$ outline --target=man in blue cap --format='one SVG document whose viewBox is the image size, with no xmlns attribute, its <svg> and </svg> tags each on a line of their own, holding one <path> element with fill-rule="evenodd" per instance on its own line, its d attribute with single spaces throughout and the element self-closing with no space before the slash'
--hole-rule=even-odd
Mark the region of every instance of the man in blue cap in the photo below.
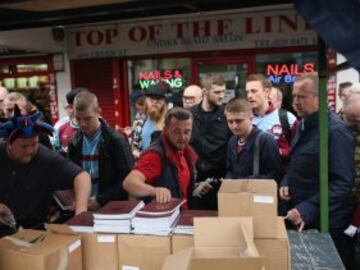
<svg viewBox="0 0 360 270">
<path fill-rule="evenodd" d="M 39 134 L 42 133 L 52 134 L 53 130 L 51 126 L 45 123 L 36 121 L 40 114 L 38 113 L 31 115 L 21 115 L 19 110 L 16 105 L 15 111 L 15 115 L 1 126 L 2 131 L 7 133 L 7 140 L 0 140 L 0 168 L 1 172 L 0 191 L 0 234 L 4 232 L 10 220 L 15 218 L 18 224 L 26 228 L 32 228 L 46 221 L 53 192 L 57 190 L 74 188 L 75 194 L 75 213 L 77 214 L 87 210 L 87 204 L 90 191 L 90 176 L 78 166 L 62 157 L 58 154 L 39 144 Z"/>
</svg>

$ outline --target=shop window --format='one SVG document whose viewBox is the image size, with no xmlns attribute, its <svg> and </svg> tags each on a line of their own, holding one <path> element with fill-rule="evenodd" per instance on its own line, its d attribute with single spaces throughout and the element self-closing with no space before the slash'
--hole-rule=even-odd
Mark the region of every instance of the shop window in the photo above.
<svg viewBox="0 0 360 270">
<path fill-rule="evenodd" d="M 181 103 L 181 93 L 184 87 L 190 83 L 191 79 L 191 63 L 190 58 L 166 58 L 164 59 L 151 59 L 129 60 L 127 64 L 128 72 L 129 92 L 129 96 L 131 99 L 131 93 L 134 89 L 143 91 L 145 92 L 150 85 L 155 84 L 161 80 L 168 82 L 172 89 L 172 94 L 171 101 L 175 103 Z M 131 111 L 132 118 L 133 120 L 134 112 L 132 107 Z M 131 100 L 129 100 L 129 104 L 131 104 Z"/>
<path fill-rule="evenodd" d="M 261 73 L 267 76 L 269 80 L 272 84 L 280 89 L 283 93 L 283 107 L 288 110 L 293 111 L 292 104 L 292 94 L 291 96 L 293 82 L 297 79 L 295 78 L 306 72 L 311 72 L 317 70 L 318 61 L 316 52 L 301 52 L 297 53 L 272 54 L 262 55 L 256 55 L 256 72 Z"/>
</svg>

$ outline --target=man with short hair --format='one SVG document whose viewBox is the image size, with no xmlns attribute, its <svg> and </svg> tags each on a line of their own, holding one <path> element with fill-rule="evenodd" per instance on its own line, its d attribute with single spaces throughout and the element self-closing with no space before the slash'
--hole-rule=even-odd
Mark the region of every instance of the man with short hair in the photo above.
<svg viewBox="0 0 360 270">
<path fill-rule="evenodd" d="M 201 103 L 203 94 L 202 95 L 202 90 L 199 86 L 195 85 L 190 85 L 185 88 L 183 92 L 182 99 L 183 106 L 185 109 L 189 109 L 192 107 Z"/>
<path fill-rule="evenodd" d="M 165 120 L 165 126 L 160 137 L 143 153 L 131 172 L 126 178 L 123 184 L 124 189 L 136 197 L 155 197 L 157 202 L 166 203 L 173 197 L 178 198 L 187 198 L 187 207 L 191 207 L 192 196 L 192 192 L 194 184 L 194 172 L 196 159 L 196 154 L 189 145 L 192 129 L 192 116 L 190 112 L 180 107 L 176 107 L 167 112 Z"/>
<path fill-rule="evenodd" d="M 298 126 L 292 145 L 292 155 L 288 170 L 282 181 L 279 194 L 282 199 L 289 201 L 290 209 L 287 214 L 289 220 L 301 231 L 304 227 L 320 229 L 320 199 L 319 144 L 319 79 L 317 73 L 307 73 L 297 78 L 293 86 L 293 106 L 295 110 L 302 119 Z M 353 254 L 352 241 L 344 232 L 351 220 L 353 211 L 352 193 L 354 174 L 354 139 L 350 129 L 346 125 L 337 115 L 329 110 L 328 115 L 328 126 L 329 140 L 328 144 L 329 192 L 329 232 L 346 267 L 350 266 Z"/>
<path fill-rule="evenodd" d="M 100 116 L 100 110 L 97 97 L 92 93 L 86 91 L 77 94 L 74 100 L 74 115 L 79 126 L 79 130 L 69 144 L 68 149 L 69 158 L 83 168 L 90 174 L 92 181 L 92 188 L 91 197 L 89 201 L 89 209 L 94 211 L 111 200 L 125 200 L 128 198 L 127 194 L 121 187 L 122 182 L 131 169 L 134 162 L 128 142 L 123 135 L 117 132 L 106 123 Z"/>
<path fill-rule="evenodd" d="M 252 124 L 252 113 L 251 108 L 246 100 L 237 98 L 229 101 L 225 107 L 225 113 L 228 125 L 232 133 L 234 134 L 229 141 L 227 152 L 227 178 L 238 179 L 256 179 L 260 178 L 265 179 L 273 179 L 278 182 L 280 180 L 281 162 L 277 144 L 271 135 L 262 131 Z"/>
<path fill-rule="evenodd" d="M 277 87 L 272 86 L 271 91 L 270 89 L 269 100 L 272 105 L 273 103 L 274 108 L 276 109 L 280 109 L 282 106 L 283 98 L 283 94 L 279 88 Z"/>
<path fill-rule="evenodd" d="M 0 117 L 5 117 L 4 104 L 4 100 L 6 96 L 7 94 L 8 96 L 8 91 L 5 87 L 1 87 L 0 85 Z"/>
<path fill-rule="evenodd" d="M 231 134 L 227 124 L 224 112 L 223 102 L 226 85 L 225 79 L 221 74 L 209 73 L 204 76 L 202 80 L 203 94 L 203 99 L 201 103 L 191 108 L 190 110 L 194 118 L 193 131 L 190 143 L 198 155 L 199 159 L 196 165 L 197 171 L 197 182 L 213 177 L 218 179 L 226 176 L 226 162 L 227 144 Z M 219 186 L 215 186 L 207 195 L 197 201 L 197 208 L 206 209 L 217 209 L 217 191 Z"/>
<path fill-rule="evenodd" d="M 18 106 L 20 110 L 23 115 L 27 114 L 26 105 L 27 105 L 27 101 L 26 97 L 22 94 L 17 92 L 12 92 L 5 96 L 4 102 L 4 106 L 5 116 L 7 118 L 14 116 L 15 106 L 16 105 Z"/>
<path fill-rule="evenodd" d="M 39 133 L 42 132 L 49 134 L 53 131 L 51 126 L 41 122 L 37 122 L 39 112 L 30 116 L 26 115 L 21 115 L 16 106 L 14 115 L 9 121 L 2 124 L 2 128 L 6 130 L 8 135 L 7 139 L 0 142 L 0 169 L 1 173 L 0 190 L 0 231 L 4 231 L 4 223 L 7 224 L 11 214 L 13 214 L 18 224 L 27 228 L 31 228 L 47 221 L 52 194 L 56 190 L 69 189 L 74 188 L 75 194 L 75 213 L 78 214 L 87 210 L 87 202 L 90 191 L 90 176 L 78 166 L 62 157 L 55 152 L 47 149 L 39 143 Z"/>
<path fill-rule="evenodd" d="M 70 141 L 75 135 L 79 128 L 79 127 L 74 116 L 73 103 L 76 96 L 78 94 L 85 91 L 88 91 L 88 89 L 81 87 L 77 87 L 71 91 L 66 94 L 67 105 L 66 107 L 67 113 L 67 117 L 61 119 L 54 125 L 55 133 L 55 139 L 54 144 L 55 150 L 65 155 L 67 154 L 67 149 Z"/>
<path fill-rule="evenodd" d="M 263 74 L 250 74 L 246 80 L 246 90 L 247 98 L 253 111 L 254 115 L 252 122 L 260 129 L 271 134 L 278 143 L 278 147 L 282 161 L 283 173 L 285 173 L 290 154 L 291 136 L 291 130 L 297 118 L 291 112 L 286 112 L 282 115 L 278 109 L 269 101 L 269 95 L 272 85 Z"/>
</svg>

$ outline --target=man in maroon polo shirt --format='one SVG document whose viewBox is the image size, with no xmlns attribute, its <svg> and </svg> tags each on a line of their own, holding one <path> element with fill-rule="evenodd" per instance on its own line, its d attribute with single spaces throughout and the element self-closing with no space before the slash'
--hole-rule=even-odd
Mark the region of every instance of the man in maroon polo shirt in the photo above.
<svg viewBox="0 0 360 270">
<path fill-rule="evenodd" d="M 123 187 L 132 195 L 138 197 L 155 197 L 158 202 L 165 203 L 169 201 L 172 197 L 179 198 L 186 198 L 188 203 L 187 207 L 191 207 L 191 196 L 194 184 L 194 173 L 195 163 L 197 158 L 195 153 L 189 144 L 192 130 L 192 114 L 188 111 L 182 108 L 177 107 L 167 112 L 165 120 L 165 126 L 160 137 L 140 157 L 133 169 L 123 182 Z"/>
</svg>

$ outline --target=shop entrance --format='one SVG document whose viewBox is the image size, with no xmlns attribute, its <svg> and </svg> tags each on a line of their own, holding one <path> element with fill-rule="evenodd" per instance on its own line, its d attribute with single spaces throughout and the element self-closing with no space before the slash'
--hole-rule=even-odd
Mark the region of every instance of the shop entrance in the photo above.
<svg viewBox="0 0 360 270">
<path fill-rule="evenodd" d="M 247 75 L 253 73 L 255 70 L 255 56 L 243 56 L 239 57 L 225 56 L 227 57 L 211 58 L 197 58 L 193 59 L 192 70 L 193 77 L 194 83 L 199 85 L 201 84 L 201 80 L 206 74 L 211 73 L 221 73 L 224 77 L 226 81 L 226 89 L 224 101 L 225 103 L 232 98 L 236 96 L 239 97 L 245 97 L 245 82 Z"/>
</svg>

